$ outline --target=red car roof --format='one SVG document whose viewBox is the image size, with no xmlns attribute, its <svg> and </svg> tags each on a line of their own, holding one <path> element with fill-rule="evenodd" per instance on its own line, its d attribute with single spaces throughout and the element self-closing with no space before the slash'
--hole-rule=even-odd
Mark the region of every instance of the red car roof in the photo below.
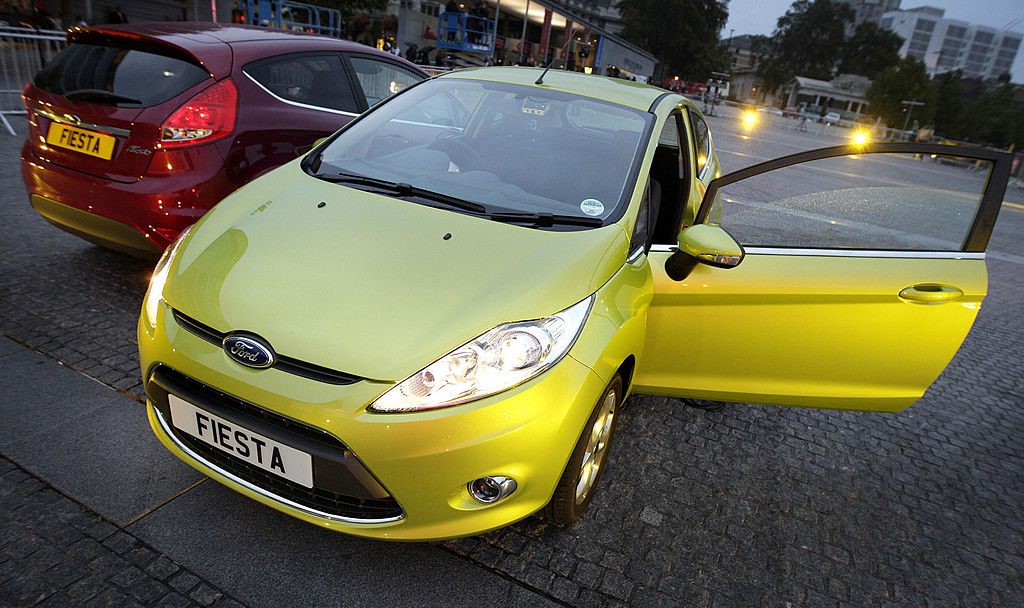
<svg viewBox="0 0 1024 608">
<path fill-rule="evenodd" d="M 319 48 L 370 53 L 380 53 L 375 49 L 358 43 L 307 33 L 243 25 L 200 22 L 149 22 L 72 28 L 68 34 L 68 42 L 90 43 L 104 40 L 119 39 L 150 44 L 178 53 L 184 52 L 218 79 L 228 75 L 232 67 L 232 45 L 272 42 L 267 48 L 267 56 L 290 51 L 314 50 Z M 286 48 L 291 44 L 295 45 L 294 49 Z"/>
</svg>

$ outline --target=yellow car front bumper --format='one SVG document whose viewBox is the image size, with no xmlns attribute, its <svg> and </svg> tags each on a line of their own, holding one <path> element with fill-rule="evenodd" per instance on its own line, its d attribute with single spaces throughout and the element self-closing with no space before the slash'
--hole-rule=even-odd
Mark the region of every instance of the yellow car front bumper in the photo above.
<svg viewBox="0 0 1024 608">
<path fill-rule="evenodd" d="M 471 535 L 502 527 L 538 511 L 549 501 L 574 445 L 605 384 L 591 369 L 569 356 L 542 375 L 512 390 L 464 405 L 419 413 L 397 414 L 371 414 L 365 407 L 392 384 L 366 380 L 345 386 L 331 385 L 273 369 L 255 371 L 236 364 L 219 348 L 180 327 L 165 304 L 161 303 L 155 330 L 140 319 L 139 338 L 142 367 L 148 389 L 154 369 L 169 368 L 208 387 L 284 417 L 324 431 L 342 441 L 402 508 L 399 519 L 382 523 L 358 523 L 324 515 L 230 473 L 187 449 L 151 398 L 148 406 L 150 423 L 159 440 L 179 458 L 210 477 L 255 500 L 306 521 L 354 535 L 395 540 L 429 540 Z M 509 497 L 487 506 L 470 497 L 465 484 L 488 474 L 512 477 L 519 487 Z"/>
</svg>

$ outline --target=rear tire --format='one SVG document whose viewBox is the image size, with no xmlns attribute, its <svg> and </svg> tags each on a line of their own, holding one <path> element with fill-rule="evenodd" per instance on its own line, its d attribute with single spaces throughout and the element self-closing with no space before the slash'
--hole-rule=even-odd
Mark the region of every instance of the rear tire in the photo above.
<svg viewBox="0 0 1024 608">
<path fill-rule="evenodd" d="M 606 465 L 608 453 L 617 423 L 624 392 L 622 377 L 617 373 L 602 394 L 585 425 L 545 511 L 546 519 L 558 525 L 573 524 L 582 517 L 594 496 L 598 483 Z"/>
</svg>

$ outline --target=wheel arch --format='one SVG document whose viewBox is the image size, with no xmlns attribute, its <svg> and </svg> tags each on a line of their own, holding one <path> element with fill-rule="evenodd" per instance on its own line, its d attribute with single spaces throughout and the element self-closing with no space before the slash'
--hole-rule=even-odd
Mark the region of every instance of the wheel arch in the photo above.
<svg viewBox="0 0 1024 608">
<path fill-rule="evenodd" d="M 627 396 L 630 394 L 632 380 L 636 367 L 636 358 L 633 354 L 629 354 L 619 367 L 617 372 L 622 378 L 624 390 Z"/>
</svg>

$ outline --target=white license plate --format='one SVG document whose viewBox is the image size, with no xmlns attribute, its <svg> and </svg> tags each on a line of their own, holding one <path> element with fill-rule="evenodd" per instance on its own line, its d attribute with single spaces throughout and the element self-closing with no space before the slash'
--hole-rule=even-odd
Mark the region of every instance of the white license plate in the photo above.
<svg viewBox="0 0 1024 608">
<path fill-rule="evenodd" d="M 283 444 L 201 409 L 174 395 L 168 395 L 173 426 L 206 443 L 237 458 L 284 478 L 309 488 L 313 487 L 312 460 L 309 454 Z"/>
</svg>

